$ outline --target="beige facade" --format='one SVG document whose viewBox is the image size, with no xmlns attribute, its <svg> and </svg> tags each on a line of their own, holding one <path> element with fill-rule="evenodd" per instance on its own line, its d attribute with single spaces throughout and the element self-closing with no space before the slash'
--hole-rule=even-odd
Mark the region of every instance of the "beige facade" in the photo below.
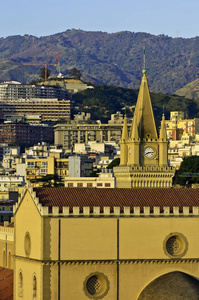
<svg viewBox="0 0 199 300">
<path fill-rule="evenodd" d="M 115 178 L 111 172 L 110 171 L 112 170 L 106 169 L 102 169 L 102 172 L 98 174 L 100 175 L 97 177 L 69 177 L 65 178 L 65 187 L 73 187 L 100 188 L 115 188 Z"/>
<path fill-rule="evenodd" d="M 54 175 L 56 174 L 64 178 L 68 176 L 69 168 L 69 159 L 67 158 L 58 158 L 55 152 L 55 157 L 52 152 L 51 155 L 53 156 L 50 156 L 42 158 L 37 157 L 35 158 L 26 158 L 25 161 L 26 167 L 25 172 L 26 172 L 25 176 L 26 182 L 28 181 L 32 181 L 33 186 L 40 186 L 44 183 L 42 182 L 33 182 L 36 180 L 48 174 Z"/>
<path fill-rule="evenodd" d="M 90 123 L 79 123 L 73 122 L 66 124 L 58 124 L 54 126 L 54 140 L 56 145 L 62 145 L 66 149 L 73 149 L 75 143 L 83 143 L 88 144 L 89 142 L 96 141 L 100 143 L 107 141 L 114 141 L 118 142 L 121 138 L 123 125 L 123 117 L 121 121 L 121 115 L 120 118 L 115 120 L 113 117 L 109 124 L 94 123 L 88 124 Z M 130 124 L 127 124 L 128 129 L 130 130 Z"/>
<path fill-rule="evenodd" d="M 4 192 L 15 191 L 15 190 L 17 191 L 19 186 L 24 186 L 24 177 L 22 176 L 11 175 L 9 176 L 0 176 L 0 193 Z"/>
</svg>

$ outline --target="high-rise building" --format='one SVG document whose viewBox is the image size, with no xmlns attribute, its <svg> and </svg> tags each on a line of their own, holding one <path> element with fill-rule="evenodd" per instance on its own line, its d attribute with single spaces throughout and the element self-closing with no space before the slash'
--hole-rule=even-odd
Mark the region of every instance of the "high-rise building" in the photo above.
<svg viewBox="0 0 199 300">
<path fill-rule="evenodd" d="M 56 124 L 54 127 L 55 145 L 62 145 L 66 149 L 74 149 L 74 144 L 79 143 L 83 143 L 87 144 L 93 141 L 99 142 L 101 143 L 107 141 L 112 141 L 119 142 L 122 134 L 123 123 L 124 119 L 122 114 L 111 114 L 111 120 L 109 120 L 108 124 L 101 124 L 101 122 L 88 122 L 82 119 L 83 115 L 77 115 L 75 120 L 67 124 Z M 127 126 L 129 131 L 131 126 L 128 122 Z"/>
<path fill-rule="evenodd" d="M 68 92 L 64 88 L 57 86 L 40 85 L 22 84 L 20 82 L 14 81 L 8 81 L 0 83 L 0 102 L 3 101 L 12 101 L 20 99 L 43 99 L 50 99 L 67 100 L 68 98 Z"/>
<path fill-rule="evenodd" d="M 64 88 L 53 86 L 27 85 L 11 81 L 13 82 L 8 82 L 0 83 L 0 117 L 4 119 L 11 118 L 15 117 L 17 120 L 17 116 L 23 116 L 27 119 L 31 119 L 31 123 L 32 122 L 38 123 L 38 120 L 43 121 L 50 121 L 54 122 L 59 120 L 70 121 L 70 100 L 68 100 L 68 93 Z"/>
<path fill-rule="evenodd" d="M 28 100 L 20 99 L 19 100 L 7 101 L 0 101 L 0 114 L 3 119 L 12 118 L 12 116 L 19 116 L 25 116 L 25 120 L 30 119 L 32 123 L 38 123 L 38 117 L 41 122 L 47 121 L 50 122 L 50 121 L 54 122 L 59 120 L 70 121 L 70 100 L 66 100 L 48 99 L 32 99 Z M 34 119 L 35 116 L 35 121 Z"/>
<path fill-rule="evenodd" d="M 4 124 L 0 124 L 0 142 L 3 143 L 14 144 L 12 143 L 17 144 L 21 146 L 28 145 L 33 145 L 38 143 L 41 142 L 53 143 L 53 127 L 48 126 L 36 125 L 32 125 L 25 123 L 6 123 Z"/>
</svg>

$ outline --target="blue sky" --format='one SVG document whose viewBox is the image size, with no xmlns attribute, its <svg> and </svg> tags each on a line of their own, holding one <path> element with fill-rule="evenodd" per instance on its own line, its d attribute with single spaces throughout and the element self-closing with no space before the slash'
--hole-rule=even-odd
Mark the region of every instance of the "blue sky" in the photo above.
<svg viewBox="0 0 199 300">
<path fill-rule="evenodd" d="M 36 0 L 32 1 L 26 0 L 11 0 L 9 1 L 2 1 L 0 13 L 0 37 L 5 37 L 13 35 L 22 35 L 26 34 L 33 35 L 38 37 L 45 36 L 61 32 L 71 28 L 80 29 L 88 31 L 101 31 L 110 33 L 128 30 L 134 32 L 145 32 L 157 35 L 162 34 L 174 37 L 182 37 L 187 38 L 199 36 L 199 20 L 198 16 L 199 8 L 199 0 L 149 0 L 102 0 L 98 1 L 94 0 Z"/>
</svg>

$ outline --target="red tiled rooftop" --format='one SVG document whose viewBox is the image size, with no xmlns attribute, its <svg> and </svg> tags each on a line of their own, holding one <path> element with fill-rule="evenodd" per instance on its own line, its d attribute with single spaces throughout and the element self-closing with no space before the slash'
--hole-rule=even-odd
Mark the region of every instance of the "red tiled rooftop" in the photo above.
<svg viewBox="0 0 199 300">
<path fill-rule="evenodd" d="M 8 224 L 10 225 L 6 226 L 4 224 L 4 222 L 0 222 L 0 226 L 6 227 L 14 227 L 14 222 L 10 223 Z M 1 300 L 1 299 L 0 298 L 0 300 Z"/>
<path fill-rule="evenodd" d="M 14 222 L 13 222 L 9 224 L 8 227 L 12 227 L 13 229 L 14 225 Z"/>
<path fill-rule="evenodd" d="M 113 189 L 81 188 L 35 188 L 34 191 L 35 191 L 40 203 L 44 206 L 48 206 L 50 211 L 52 210 L 52 206 L 58 206 L 61 213 L 62 211 L 62 206 L 69 206 L 72 213 L 72 207 L 79 206 L 82 213 L 84 206 L 89 206 L 92 213 L 94 206 L 99 206 L 102 212 L 104 206 L 110 206 L 112 212 L 114 206 L 119 206 L 123 212 L 123 206 L 130 206 L 132 211 L 134 206 L 139 206 L 142 212 L 144 206 L 149 206 L 152 210 L 154 206 L 159 206 L 162 212 L 164 206 L 170 206 L 172 212 L 172 207 L 179 206 L 181 212 L 183 207 L 184 206 L 188 206 L 192 212 L 192 206 L 199 206 L 199 189 L 152 189 L 136 188 L 132 189 L 124 188 Z"/>
<path fill-rule="evenodd" d="M 3 300 L 13 300 L 13 270 L 0 267 L 0 299 Z"/>
</svg>

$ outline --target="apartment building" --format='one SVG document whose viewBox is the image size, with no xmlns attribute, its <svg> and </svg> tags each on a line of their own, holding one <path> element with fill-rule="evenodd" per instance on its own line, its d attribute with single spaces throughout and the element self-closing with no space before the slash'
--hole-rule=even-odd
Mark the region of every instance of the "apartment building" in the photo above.
<svg viewBox="0 0 199 300">
<path fill-rule="evenodd" d="M 72 156 L 69 156 L 69 177 L 88 177 L 93 170 L 93 159 L 91 159 L 81 156 L 76 155 Z"/>
<path fill-rule="evenodd" d="M 5 100 L 0 100 L 0 112 L 1 118 L 6 119 L 10 119 L 14 114 L 15 118 L 18 116 L 25 116 L 26 119 L 30 119 L 30 121 L 36 123 L 44 121 L 50 121 L 54 122 L 59 120 L 70 121 L 70 100 L 46 99 L 39 98 L 41 99 L 32 98 L 32 99 Z"/>
<path fill-rule="evenodd" d="M 170 114 L 170 120 L 165 120 L 166 126 L 167 138 L 175 140 L 179 140 L 181 139 L 183 135 L 188 134 L 193 137 L 198 133 L 199 133 L 199 118 L 187 119 L 185 119 L 185 116 L 183 111 L 171 111 Z"/>
<path fill-rule="evenodd" d="M 17 143 L 20 145 L 31 144 L 36 144 L 39 142 L 45 141 L 46 142 L 53 143 L 53 127 L 48 126 L 36 125 L 32 125 L 25 123 L 3 123 L 5 124 L 0 124 L 0 143 L 6 143 L 10 144 Z"/>
<path fill-rule="evenodd" d="M 10 176 L 2 175 L 0 177 L 0 192 L 5 192 L 14 191 L 18 189 L 18 186 L 24 186 L 25 184 L 25 180 L 24 176 L 20 176 L 14 175 Z"/>
<path fill-rule="evenodd" d="M 22 84 L 16 81 L 8 81 L 0 83 L 0 114 L 1 118 L 6 119 L 10 119 L 14 116 L 17 120 L 18 116 L 22 116 L 31 122 L 53 121 L 64 120 L 70 120 L 70 101 L 68 96 L 68 92 L 64 88 L 59 86 L 39 85 L 34 85 Z"/>
<path fill-rule="evenodd" d="M 62 147 L 57 146 L 48 144 L 44 142 L 40 142 L 36 145 L 34 145 L 25 150 L 25 153 L 26 155 L 34 158 L 41 157 L 46 158 L 44 157 L 52 156 L 58 158 L 60 158 L 64 156 L 64 151 Z"/>
<path fill-rule="evenodd" d="M 54 126 L 54 136 L 56 145 L 62 145 L 66 149 L 74 149 L 74 144 L 79 143 L 83 143 L 87 144 L 92 141 L 96 141 L 100 143 L 107 141 L 114 141 L 119 142 L 122 134 L 123 122 L 123 117 L 119 120 L 115 121 L 113 116 L 112 118 L 107 124 L 103 124 L 99 121 L 90 123 L 80 122 L 76 119 L 66 124 L 58 124 Z M 128 122 L 128 130 L 130 131 L 130 125 Z"/>
<path fill-rule="evenodd" d="M 77 187 L 82 188 L 80 187 L 89 188 L 115 188 L 115 178 L 113 175 L 112 170 L 108 169 L 102 169 L 101 172 L 98 177 L 66 177 L 65 180 L 65 187 L 71 187 L 69 188 L 75 187 Z"/>
<path fill-rule="evenodd" d="M 0 101 L 14 101 L 20 99 L 24 99 L 26 100 L 34 98 L 51 99 L 57 99 L 59 100 L 68 99 L 68 92 L 64 88 L 59 86 L 39 85 L 21 84 L 20 82 L 16 81 L 6 81 L 1 83 L 0 84 Z"/>
<path fill-rule="evenodd" d="M 56 174 L 64 179 L 68 174 L 69 167 L 68 158 L 57 158 L 53 156 L 43 157 L 32 157 L 30 158 L 29 156 L 25 158 L 25 174 L 26 182 L 31 180 L 33 187 L 40 186 L 44 183 L 42 182 L 37 182 L 37 179 L 42 178 L 42 176 L 46 176 L 47 174 L 54 175 Z"/>
</svg>

